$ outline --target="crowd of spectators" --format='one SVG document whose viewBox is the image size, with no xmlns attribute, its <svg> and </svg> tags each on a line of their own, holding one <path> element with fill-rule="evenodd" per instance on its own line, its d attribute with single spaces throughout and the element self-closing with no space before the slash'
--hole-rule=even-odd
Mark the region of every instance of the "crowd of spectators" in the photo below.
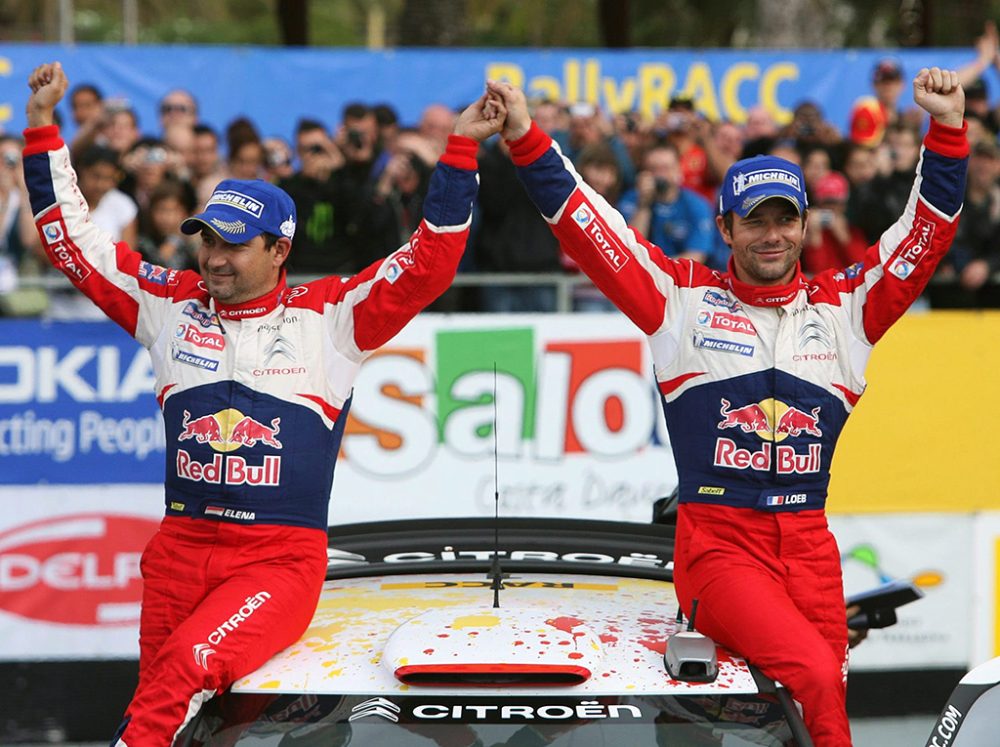
<svg viewBox="0 0 1000 747">
<path fill-rule="evenodd" d="M 457 112 L 437 103 L 426 108 L 415 127 L 402 126 L 392 105 L 357 102 L 345 106 L 333 130 L 318 119 L 300 119 L 291 141 L 262 135 L 251 120 L 239 116 L 220 133 L 200 120 L 197 101 L 187 90 L 171 90 L 161 98 L 156 133 L 143 132 L 128 102 L 103 96 L 97 85 L 79 84 L 70 92 L 68 114 L 76 128 L 69 149 L 94 222 L 137 249 L 148 261 L 172 268 L 197 268 L 196 241 L 180 233 L 179 223 L 202 207 L 217 183 L 224 178 L 262 178 L 278 184 L 292 196 L 298 208 L 298 228 L 287 268 L 293 279 L 356 272 L 397 248 L 419 223 L 430 175 L 452 129 Z M 705 120 L 690 99 L 676 97 L 652 120 L 633 112 L 610 115 L 591 103 L 533 102 L 533 118 L 555 139 L 589 185 L 621 211 L 630 225 L 672 257 L 690 257 L 724 271 L 730 253 L 714 224 L 717 193 L 725 170 L 738 159 L 766 152 L 801 164 L 811 207 L 801 265 L 808 275 L 855 263 L 903 211 L 913 180 L 924 123 L 917 112 L 899 108 L 907 84 L 897 61 L 885 58 L 872 70 L 872 94 L 856 101 L 843 133 L 812 100 L 798 103 L 788 124 L 777 124 L 763 107 L 752 108 L 744 123 Z M 966 89 L 971 155 L 965 208 L 956 239 L 927 294 L 931 306 L 1000 307 L 1000 147 L 1000 115 L 991 107 L 982 72 L 1000 62 L 997 30 L 989 24 L 976 45 L 976 59 L 959 72 Z M 505 144 L 496 138 L 484 144 L 479 157 L 481 184 L 470 241 L 460 272 L 577 274 L 519 184 Z M 18 137 L 0 136 L 0 314 L 45 313 L 54 317 L 89 317 L 89 304 L 71 289 L 18 291 L 18 275 L 48 273 L 25 201 Z M 473 311 L 548 311 L 556 308 L 556 290 L 550 285 L 490 285 L 452 288 L 432 309 Z M 582 282 L 573 288 L 573 306 L 581 311 L 611 308 L 594 287 Z"/>
</svg>

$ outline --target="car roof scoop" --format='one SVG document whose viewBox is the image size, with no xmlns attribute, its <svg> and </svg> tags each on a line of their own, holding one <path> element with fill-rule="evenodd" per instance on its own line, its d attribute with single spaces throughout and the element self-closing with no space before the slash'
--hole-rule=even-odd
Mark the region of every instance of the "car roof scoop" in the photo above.
<svg viewBox="0 0 1000 747">
<path fill-rule="evenodd" d="M 381 661 L 399 681 L 411 686 L 536 687 L 577 685 L 587 681 L 603 657 L 600 639 L 581 619 L 524 608 L 452 607 L 447 609 L 431 610 L 405 622 L 391 634 L 386 644 Z"/>
</svg>

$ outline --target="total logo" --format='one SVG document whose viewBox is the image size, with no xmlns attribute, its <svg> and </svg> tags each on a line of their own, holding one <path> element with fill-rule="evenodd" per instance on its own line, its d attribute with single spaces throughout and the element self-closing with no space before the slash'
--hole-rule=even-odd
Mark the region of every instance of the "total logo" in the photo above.
<svg viewBox="0 0 1000 747">
<path fill-rule="evenodd" d="M 595 214 L 592 208 L 587 205 L 580 205 L 573 214 L 574 221 L 580 225 L 584 232 L 595 246 L 602 257 L 616 273 L 621 271 L 629 261 L 629 256 L 618 238 Z"/>
<path fill-rule="evenodd" d="M 202 331 L 191 325 L 185 324 L 179 324 L 175 331 L 175 337 L 181 341 L 190 343 L 197 347 L 205 348 L 217 351 L 222 351 L 225 346 L 225 339 L 222 335 L 210 332 Z"/>
<path fill-rule="evenodd" d="M 747 318 L 719 311 L 713 312 L 702 310 L 697 314 L 697 323 L 702 326 L 729 331 L 751 336 L 756 336 L 757 332 L 751 321 Z"/>
<path fill-rule="evenodd" d="M 772 442 L 778 443 L 789 437 L 798 437 L 804 434 L 819 438 L 823 436 L 819 424 L 821 407 L 816 407 L 807 412 L 772 398 L 734 408 L 727 399 L 722 398 L 720 412 L 722 418 L 716 427 L 720 430 L 736 428 L 745 433 L 754 433 L 765 442 L 760 450 L 756 451 L 740 447 L 730 438 L 717 438 L 713 462 L 715 466 L 736 469 L 751 469 L 764 472 L 772 470 L 772 458 L 776 460 L 775 469 L 778 474 L 803 474 L 820 472 L 821 467 L 822 443 L 809 444 L 805 454 L 800 454 L 790 445 L 782 445 L 772 448 Z"/>
<path fill-rule="evenodd" d="M 189 410 L 183 412 L 182 430 L 176 439 L 180 442 L 192 440 L 200 444 L 207 444 L 214 450 L 218 452 L 210 463 L 198 462 L 186 449 L 178 448 L 176 459 L 176 472 L 179 477 L 196 482 L 232 485 L 277 486 L 280 482 L 281 455 L 265 455 L 261 465 L 251 465 L 241 456 L 224 454 L 245 447 L 252 448 L 260 444 L 276 449 L 282 449 L 282 444 L 277 437 L 280 430 L 280 417 L 272 419 L 269 426 L 231 407 L 221 411 L 192 419 Z"/>
</svg>

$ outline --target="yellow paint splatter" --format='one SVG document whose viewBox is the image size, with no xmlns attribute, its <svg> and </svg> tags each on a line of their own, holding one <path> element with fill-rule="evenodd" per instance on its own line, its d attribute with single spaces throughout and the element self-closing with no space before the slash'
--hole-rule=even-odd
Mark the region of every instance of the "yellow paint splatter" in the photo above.
<svg viewBox="0 0 1000 747">
<path fill-rule="evenodd" d="M 469 627 L 493 627 L 500 624 L 500 618 L 495 615 L 485 614 L 479 615 L 469 615 L 455 618 L 451 627 L 454 629 L 461 629 Z"/>
<path fill-rule="evenodd" d="M 281 680 L 272 680 L 261 683 L 259 686 L 260 689 L 278 689 L 281 685 Z"/>
</svg>

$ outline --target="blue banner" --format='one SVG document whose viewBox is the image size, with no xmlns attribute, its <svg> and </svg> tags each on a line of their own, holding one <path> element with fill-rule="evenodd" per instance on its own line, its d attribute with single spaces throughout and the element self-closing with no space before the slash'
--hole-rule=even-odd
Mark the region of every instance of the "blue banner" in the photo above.
<svg viewBox="0 0 1000 747">
<path fill-rule="evenodd" d="M 678 94 L 694 97 L 698 109 L 711 119 L 725 118 L 742 124 L 750 107 L 761 104 L 780 122 L 788 122 L 793 108 L 805 99 L 818 103 L 833 124 L 845 132 L 852 102 L 871 91 L 871 71 L 880 57 L 896 56 L 910 79 L 922 66 L 963 67 L 975 58 L 971 48 L 903 50 L 729 50 L 639 49 L 627 51 L 502 49 L 404 50 L 294 49 L 252 47 L 60 45 L 0 44 L 0 127 L 17 132 L 25 125 L 26 79 L 33 67 L 44 61 L 61 60 L 73 84 L 95 83 L 105 95 L 127 98 L 139 114 L 141 131 L 158 132 L 157 102 L 169 89 L 183 88 L 195 93 L 204 120 L 220 129 L 237 116 L 246 115 L 259 125 L 261 135 L 291 138 L 299 117 L 317 118 L 333 128 L 339 125 L 342 107 L 353 100 L 371 104 L 387 102 L 398 110 L 403 125 L 415 124 L 425 106 L 437 102 L 458 108 L 477 98 L 487 78 L 504 78 L 524 87 L 531 96 L 575 102 L 588 101 L 615 112 L 631 110 L 656 113 Z M 991 91 L 1000 91 L 1000 80 L 992 68 L 985 76 Z M 67 104 L 62 107 L 68 135 L 73 132 Z M 906 107 L 910 95 L 904 92 L 902 103 Z"/>
<path fill-rule="evenodd" d="M 162 418 L 154 394 L 154 378 L 149 354 L 112 322 L 74 323 L 4 320 L 0 322 L 0 485 L 22 484 L 155 483 L 163 482 L 165 445 Z"/>
</svg>

